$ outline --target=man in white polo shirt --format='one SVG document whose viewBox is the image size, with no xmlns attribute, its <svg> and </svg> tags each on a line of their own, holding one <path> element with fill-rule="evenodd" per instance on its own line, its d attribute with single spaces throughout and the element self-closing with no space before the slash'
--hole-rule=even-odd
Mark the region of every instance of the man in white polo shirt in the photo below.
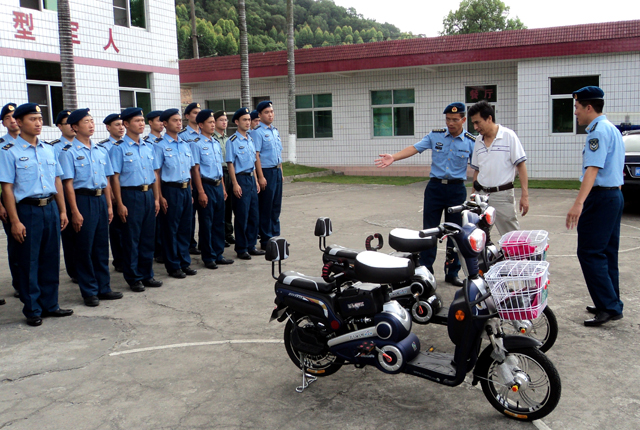
<svg viewBox="0 0 640 430">
<path fill-rule="evenodd" d="M 496 219 L 495 224 L 501 235 L 519 228 L 515 204 L 514 187 L 513 182 L 517 171 L 519 176 L 522 190 L 519 206 L 522 216 L 526 215 L 529 208 L 528 193 L 528 179 L 525 161 L 527 157 L 520 141 L 514 131 L 495 123 L 493 108 L 486 101 L 482 101 L 469 108 L 468 115 L 480 135 L 476 140 L 470 164 L 474 171 L 472 192 L 483 191 L 490 193 L 489 204 L 496 209 Z"/>
</svg>

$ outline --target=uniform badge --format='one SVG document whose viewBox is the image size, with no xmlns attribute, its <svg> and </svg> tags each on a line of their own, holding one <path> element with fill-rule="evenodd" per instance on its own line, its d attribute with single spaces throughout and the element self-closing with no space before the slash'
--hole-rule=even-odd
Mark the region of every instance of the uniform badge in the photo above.
<svg viewBox="0 0 640 430">
<path fill-rule="evenodd" d="M 455 107 L 452 107 L 451 111 L 453 112 L 451 113 L 457 113 L 458 110 L 457 107 L 453 106 Z"/>
<path fill-rule="evenodd" d="M 591 151 L 597 151 L 599 147 L 599 139 L 595 138 L 589 140 L 589 147 Z"/>
<path fill-rule="evenodd" d="M 22 157 L 18 160 L 21 161 L 28 161 L 29 159 L 29 157 Z"/>
<path fill-rule="evenodd" d="M 41 108 L 37 105 L 35 107 L 36 112 L 40 113 L 41 112 Z"/>
<path fill-rule="evenodd" d="M 75 159 L 79 160 L 83 160 L 86 158 L 83 156 L 79 156 Z"/>
<path fill-rule="evenodd" d="M 208 150 L 210 148 L 206 147 L 201 148 L 204 150 Z"/>
<path fill-rule="evenodd" d="M 131 156 L 134 154 L 132 152 L 129 152 L 125 153 L 125 156 Z"/>
<path fill-rule="evenodd" d="M 166 148 L 166 151 L 172 151 L 172 148 Z"/>
<path fill-rule="evenodd" d="M 441 142 L 437 142 L 435 146 L 437 150 L 438 149 L 442 149 L 443 147 L 443 143 Z"/>
<path fill-rule="evenodd" d="M 16 109 L 11 105 L 9 105 L 8 108 L 9 111 L 13 111 Z"/>
<path fill-rule="evenodd" d="M 243 149 L 246 147 L 242 146 L 239 146 L 239 149 Z"/>
</svg>

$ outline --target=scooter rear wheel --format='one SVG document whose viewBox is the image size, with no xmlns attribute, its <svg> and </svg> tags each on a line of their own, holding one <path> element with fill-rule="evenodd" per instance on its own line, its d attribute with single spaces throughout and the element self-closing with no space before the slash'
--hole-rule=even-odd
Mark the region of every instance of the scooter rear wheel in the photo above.
<svg viewBox="0 0 640 430">
<path fill-rule="evenodd" d="M 323 344 L 326 345 L 326 338 L 315 326 L 308 316 L 304 315 L 297 315 L 293 314 L 287 321 L 285 326 L 284 337 L 285 348 L 289 357 L 294 364 L 299 368 L 301 367 L 301 359 L 302 353 L 295 348 L 292 342 L 292 332 L 296 327 L 305 331 L 306 334 L 314 337 Z M 344 362 L 344 360 L 328 351 L 328 346 L 322 353 L 315 355 L 306 355 L 305 363 L 307 372 L 317 376 L 328 376 L 338 371 Z"/>
<path fill-rule="evenodd" d="M 558 323 L 555 315 L 549 306 L 546 306 L 542 313 L 538 318 L 531 320 L 532 326 L 526 335 L 538 340 L 543 344 L 538 348 L 543 352 L 547 352 L 554 344 L 558 335 Z M 502 325 L 504 331 L 508 334 L 512 333 L 519 334 L 519 333 L 511 323 L 510 321 L 504 321 Z"/>
</svg>

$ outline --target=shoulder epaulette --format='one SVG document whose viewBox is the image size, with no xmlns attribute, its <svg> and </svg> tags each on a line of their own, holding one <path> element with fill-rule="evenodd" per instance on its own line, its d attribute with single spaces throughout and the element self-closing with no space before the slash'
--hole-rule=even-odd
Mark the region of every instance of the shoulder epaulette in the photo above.
<svg viewBox="0 0 640 430">
<path fill-rule="evenodd" d="M 46 144 L 53 146 L 56 144 L 53 142 L 49 142 L 42 140 L 41 139 L 41 143 Z M 59 143 L 59 140 L 58 141 Z"/>
<path fill-rule="evenodd" d="M 65 145 L 62 149 L 64 151 L 68 151 L 71 147 L 72 149 L 72 145 L 70 144 Z"/>
<path fill-rule="evenodd" d="M 229 140 L 233 142 L 234 141 L 237 139 L 237 134 L 236 136 L 235 134 L 231 136 Z"/>
<path fill-rule="evenodd" d="M 185 131 L 186 131 L 187 127 L 185 125 L 185 127 L 181 129 L 179 133 L 181 133 Z"/>
<path fill-rule="evenodd" d="M 443 128 L 441 129 L 433 129 L 432 132 L 439 133 L 443 133 L 447 131 L 447 129 Z"/>
<path fill-rule="evenodd" d="M 156 143 L 160 142 L 163 138 L 161 137 L 156 137 L 155 142 Z"/>
<path fill-rule="evenodd" d="M 591 132 L 595 131 L 598 124 L 598 122 L 596 122 L 590 132 Z"/>
<path fill-rule="evenodd" d="M 146 137 L 145 135 L 142 139 L 146 141 L 148 140 L 149 136 L 148 134 Z"/>
<path fill-rule="evenodd" d="M 101 144 L 104 144 L 108 142 L 109 142 L 110 139 L 108 138 L 103 140 L 97 143 Z"/>
<path fill-rule="evenodd" d="M 475 141 L 477 137 L 472 134 L 468 132 L 465 132 L 465 137 L 469 138 L 470 139 Z"/>
<path fill-rule="evenodd" d="M 0 144 L 4 142 L 5 141 L 4 138 L 0 138 Z"/>
<path fill-rule="evenodd" d="M 8 143 L 8 144 L 2 147 L 2 149 L 7 150 L 14 146 L 14 144 L 12 143 Z"/>
<path fill-rule="evenodd" d="M 118 141 L 113 143 L 114 146 L 118 146 L 123 142 L 120 140 Z"/>
<path fill-rule="evenodd" d="M 54 145 L 60 142 L 60 139 L 56 139 L 50 142 L 47 142 L 51 145 Z"/>
</svg>

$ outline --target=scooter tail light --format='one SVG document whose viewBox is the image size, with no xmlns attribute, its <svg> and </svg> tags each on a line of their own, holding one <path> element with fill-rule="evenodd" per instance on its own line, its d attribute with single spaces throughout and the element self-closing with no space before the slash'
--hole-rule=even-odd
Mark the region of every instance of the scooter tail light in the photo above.
<svg viewBox="0 0 640 430">
<path fill-rule="evenodd" d="M 491 226 L 494 225 L 495 219 L 495 208 L 491 207 L 488 207 L 483 215 L 483 218 L 487 224 Z"/>
<path fill-rule="evenodd" d="M 486 236 L 485 232 L 479 229 L 475 229 L 468 237 L 469 246 L 470 245 L 474 252 L 480 252 L 484 248 L 486 240 Z"/>
</svg>

